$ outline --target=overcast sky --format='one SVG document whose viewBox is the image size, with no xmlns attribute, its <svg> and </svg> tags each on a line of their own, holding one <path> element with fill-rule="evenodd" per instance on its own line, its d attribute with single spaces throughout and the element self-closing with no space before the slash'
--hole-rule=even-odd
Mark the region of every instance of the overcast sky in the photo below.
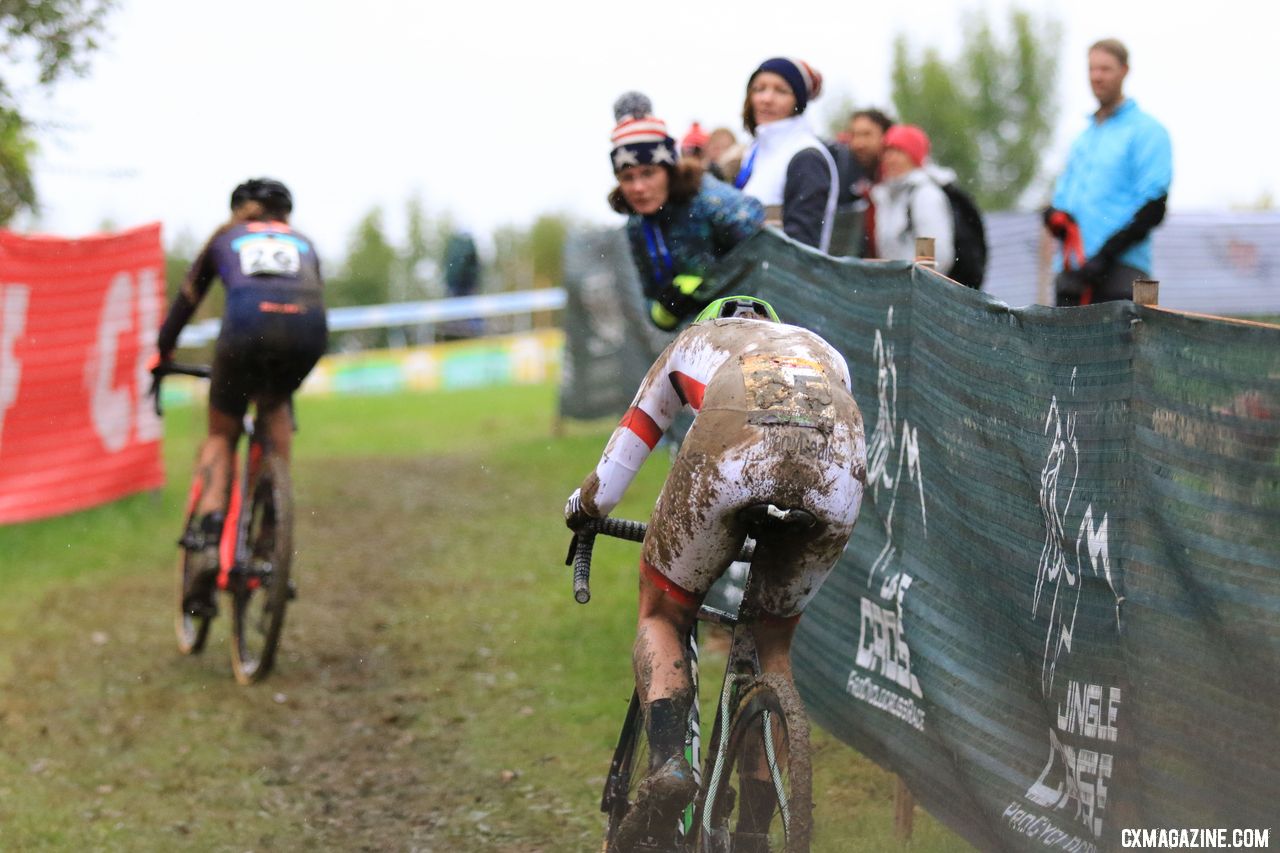
<svg viewBox="0 0 1280 853">
<path fill-rule="evenodd" d="M 406 200 L 418 193 L 431 213 L 449 212 L 482 236 L 503 223 L 526 224 L 541 212 L 560 211 L 601 223 L 620 222 L 603 201 L 612 178 L 608 159 L 612 99 L 631 87 L 646 91 L 678 137 L 692 120 L 739 129 L 746 78 L 761 60 L 774 55 L 798 56 L 816 66 L 825 78 L 824 94 L 809 107 L 820 127 L 844 95 L 862 104 L 889 105 L 891 49 L 896 33 L 955 55 L 962 9 L 986 9 L 1002 24 L 1007 0 L 875 2 L 539 3 L 294 0 L 121 0 L 88 77 L 63 81 L 50 97 L 27 95 L 28 110 L 43 123 L 36 169 L 44 213 L 32 228 L 69 237 L 95 231 L 106 219 L 121 227 L 161 220 L 168 242 L 183 232 L 201 240 L 224 218 L 230 189 L 248 176 L 270 175 L 288 182 L 296 197 L 295 225 L 318 241 L 323 256 L 342 256 L 356 222 L 375 205 L 384 207 L 391 236 L 398 241 Z M 1116 35 L 1130 47 L 1132 66 L 1125 91 L 1170 128 L 1175 149 L 1172 210 L 1225 209 L 1280 192 L 1280 115 L 1271 97 L 1280 78 L 1273 45 L 1280 15 L 1270 4 L 1220 0 L 1185 15 L 1164 2 L 1057 1 L 1023 5 L 1063 23 L 1059 121 L 1046 164 L 1055 173 L 1093 105 L 1087 82 L 1085 50 L 1097 38 Z"/>
</svg>

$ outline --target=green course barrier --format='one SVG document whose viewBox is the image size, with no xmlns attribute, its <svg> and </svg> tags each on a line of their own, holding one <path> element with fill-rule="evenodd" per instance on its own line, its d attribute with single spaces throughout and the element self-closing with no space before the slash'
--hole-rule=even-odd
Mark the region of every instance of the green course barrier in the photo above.
<svg viewBox="0 0 1280 853">
<path fill-rule="evenodd" d="M 1173 313 L 1123 302 L 1077 309 L 1013 308 L 910 264 L 833 260 L 767 231 L 738 247 L 724 262 L 733 290 L 768 298 L 785 320 L 814 329 L 845 353 L 865 422 L 869 463 L 866 495 L 851 545 L 802 621 L 793 654 L 798 682 L 814 720 L 903 778 L 922 805 L 982 850 L 1087 850 L 1120 848 L 1136 829 L 1275 830 L 1280 797 L 1280 329 Z"/>
</svg>

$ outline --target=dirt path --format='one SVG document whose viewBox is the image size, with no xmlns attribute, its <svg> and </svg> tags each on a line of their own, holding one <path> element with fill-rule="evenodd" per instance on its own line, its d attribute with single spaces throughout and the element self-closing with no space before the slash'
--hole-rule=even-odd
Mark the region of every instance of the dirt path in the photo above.
<svg viewBox="0 0 1280 853">
<path fill-rule="evenodd" d="M 198 849 L 460 850 L 456 824 L 474 813 L 476 780 L 459 780 L 460 740 L 451 731 L 465 720 L 438 715 L 434 707 L 449 688 L 438 669 L 458 662 L 433 660 L 422 604 L 433 593 L 430 567 L 442 520 L 483 498 L 477 490 L 459 488 L 475 466 L 474 460 L 333 461 L 307 467 L 300 481 L 298 526 L 300 600 L 290 612 L 280 669 L 264 684 L 248 690 L 235 686 L 228 667 L 225 616 L 218 618 L 208 650 L 199 658 L 178 657 L 169 630 L 169 568 L 95 586 L 80 584 L 47 595 L 24 633 L 28 643 L 13 655 L 13 677 L 0 688 L 0 750 L 6 755 L 0 782 L 0 847 L 159 849 L 190 845 Z"/>
<path fill-rule="evenodd" d="M 80 581 L 48 586 L 42 597 L 13 604 L 21 618 L 0 627 L 9 667 L 0 669 L 0 850 L 217 851 L 490 851 L 524 853 L 595 850 L 600 836 L 599 793 L 629 692 L 635 590 L 634 549 L 624 542 L 599 546 L 591 607 L 573 604 L 567 574 L 558 566 L 567 538 L 556 517 L 567 479 L 598 452 L 598 441 L 522 444 L 500 455 L 300 461 L 296 480 L 299 601 L 290 609 L 278 671 L 253 689 L 234 684 L 222 616 L 202 657 L 178 656 L 172 633 L 172 567 L 177 554 L 167 535 L 137 534 L 156 541 L 154 551 L 123 577 L 87 570 Z M 815 745 L 815 771 L 820 851 L 888 849 L 893 779 L 829 738 Z M 640 493 L 655 492 L 662 471 L 652 471 Z M 642 496 L 623 515 L 644 516 Z M 933 842 L 916 849 L 953 849 Z"/>
</svg>

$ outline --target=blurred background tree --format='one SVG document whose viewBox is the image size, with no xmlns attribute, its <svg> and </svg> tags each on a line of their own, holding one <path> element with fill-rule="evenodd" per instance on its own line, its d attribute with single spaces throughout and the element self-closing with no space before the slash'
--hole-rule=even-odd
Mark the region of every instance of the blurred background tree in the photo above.
<svg viewBox="0 0 1280 853">
<path fill-rule="evenodd" d="M 556 287 L 561 286 L 563 273 L 563 255 L 564 247 L 571 224 L 567 216 L 555 214 L 540 215 L 530 228 L 529 237 L 530 266 L 532 274 L 531 286 L 535 288 Z"/>
<path fill-rule="evenodd" d="M 97 38 L 102 31 L 102 22 L 117 0 L 3 0 L 0 4 L 0 56 L 8 70 L 0 74 L 0 225 L 6 224 L 22 210 L 36 211 L 38 203 L 29 161 L 36 150 L 31 122 L 22 111 L 15 85 L 6 73 L 16 67 L 35 66 L 35 85 L 48 88 L 66 74 L 82 75 L 87 69 L 87 58 L 98 46 Z"/>
<path fill-rule="evenodd" d="M 563 272 L 563 250 L 569 232 L 575 225 L 569 217 L 563 214 L 546 214 L 539 216 L 528 229 L 510 225 L 500 227 L 494 231 L 493 290 L 510 291 L 560 286 Z"/>
<path fill-rule="evenodd" d="M 1055 88 L 1062 33 L 1061 23 L 1050 17 L 1039 19 L 1016 7 L 1010 10 L 1005 39 L 998 37 L 985 11 L 966 13 L 962 24 L 963 44 L 958 58 L 948 62 L 933 48 L 926 48 L 918 58 L 904 35 L 896 37 L 891 77 L 893 102 L 900 122 L 920 125 L 931 136 L 933 160 L 956 171 L 959 184 L 971 192 L 984 210 L 1011 210 L 1038 178 L 1043 157 L 1052 134 L 1056 109 Z"/>
<path fill-rule="evenodd" d="M 391 283 L 398 266 L 397 252 L 385 234 L 382 209 L 375 208 L 366 214 L 357 226 L 350 241 L 345 262 L 337 273 L 327 276 L 325 300 L 328 307 L 379 304 L 391 301 Z"/>
<path fill-rule="evenodd" d="M 447 241 L 455 229 L 452 216 L 446 212 L 438 216 L 430 214 L 421 197 L 415 193 L 407 202 L 405 243 L 398 253 L 397 279 L 392 289 L 393 301 L 430 299 L 445 295 L 441 272 L 444 264 Z"/>
</svg>

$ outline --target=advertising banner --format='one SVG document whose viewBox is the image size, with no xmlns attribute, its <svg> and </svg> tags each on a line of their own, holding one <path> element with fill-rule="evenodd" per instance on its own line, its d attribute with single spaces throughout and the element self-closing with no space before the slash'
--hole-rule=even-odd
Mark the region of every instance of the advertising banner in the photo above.
<svg viewBox="0 0 1280 853">
<path fill-rule="evenodd" d="M 0 230 L 0 523 L 12 523 L 70 512 L 163 484 L 161 426 L 146 395 L 150 380 L 147 368 L 164 310 L 163 254 L 158 223 L 119 233 L 72 240 L 47 237 L 27 237 Z"/>
</svg>

